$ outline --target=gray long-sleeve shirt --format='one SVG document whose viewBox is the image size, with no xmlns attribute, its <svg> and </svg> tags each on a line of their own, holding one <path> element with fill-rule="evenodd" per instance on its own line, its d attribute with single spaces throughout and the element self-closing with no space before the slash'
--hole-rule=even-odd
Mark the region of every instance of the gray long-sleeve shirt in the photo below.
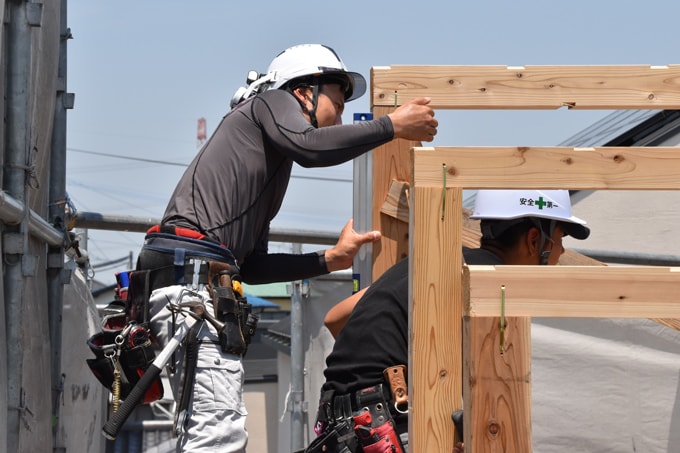
<svg viewBox="0 0 680 453">
<path fill-rule="evenodd" d="M 270 222 L 279 211 L 288 185 L 293 161 L 304 167 L 323 167 L 336 165 L 350 160 L 392 139 L 394 131 L 389 117 L 385 116 L 372 121 L 314 129 L 306 119 L 298 102 L 290 93 L 280 90 L 270 90 L 251 99 L 227 114 L 209 140 L 194 159 L 178 183 L 163 216 L 163 224 L 189 228 L 200 232 L 228 247 L 241 265 L 241 274 L 246 282 L 285 281 L 311 277 L 327 272 L 321 255 L 308 255 L 266 254 Z"/>
</svg>

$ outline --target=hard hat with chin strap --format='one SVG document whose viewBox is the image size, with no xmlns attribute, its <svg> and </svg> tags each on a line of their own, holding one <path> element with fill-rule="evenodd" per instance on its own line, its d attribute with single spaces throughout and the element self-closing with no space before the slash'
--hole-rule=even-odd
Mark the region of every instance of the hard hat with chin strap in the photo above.
<svg viewBox="0 0 680 453">
<path fill-rule="evenodd" d="M 568 190 L 479 190 L 476 195 L 475 205 L 471 219 L 510 220 L 529 218 L 542 218 L 555 220 L 561 225 L 565 233 L 577 239 L 586 239 L 589 235 L 590 231 L 584 220 L 572 215 L 570 198 Z M 507 222 L 508 226 L 517 222 Z M 500 234 L 500 230 L 496 234 Z"/>
<path fill-rule="evenodd" d="M 274 58 L 265 74 L 249 75 L 247 80 L 248 86 L 239 88 L 231 99 L 231 108 L 257 94 L 270 89 L 286 89 L 298 82 L 303 81 L 315 86 L 329 79 L 338 81 L 343 88 L 346 102 L 359 98 L 366 92 L 366 80 L 361 74 L 349 71 L 335 51 L 328 46 L 317 44 L 303 44 L 288 48 Z"/>
<path fill-rule="evenodd" d="M 326 76 L 337 76 L 347 81 L 345 88 L 345 102 L 360 98 L 366 92 L 366 80 L 361 74 L 348 71 L 341 59 L 333 49 L 327 46 L 318 44 L 304 44 L 288 48 L 275 57 L 268 68 L 268 72 L 272 77 L 272 82 L 269 88 L 273 89 L 284 88 L 297 79 L 302 79 Z"/>
</svg>

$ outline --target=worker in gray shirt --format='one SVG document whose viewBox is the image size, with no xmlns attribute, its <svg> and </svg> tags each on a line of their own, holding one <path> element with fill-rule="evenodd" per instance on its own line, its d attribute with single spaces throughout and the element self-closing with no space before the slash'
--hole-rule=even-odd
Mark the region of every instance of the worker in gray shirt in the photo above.
<svg viewBox="0 0 680 453">
<path fill-rule="evenodd" d="M 364 95 L 367 81 L 360 74 L 349 71 L 334 50 L 324 45 L 308 44 L 288 48 L 274 58 L 266 73 L 249 77 L 247 86 L 236 91 L 231 103 L 232 108 L 194 159 L 178 183 L 159 225 L 149 229 L 138 262 L 138 271 L 148 271 L 145 292 L 151 293 L 148 304 L 151 331 L 162 347 L 173 334 L 179 316 L 166 308 L 187 302 L 187 298 L 216 303 L 215 292 L 234 291 L 233 304 L 224 296 L 219 297 L 221 308 L 207 307 L 232 332 L 229 336 L 206 324 L 195 335 L 199 353 L 189 372 L 181 373 L 184 362 L 179 354 L 175 366 L 175 398 L 182 416 L 177 421 L 178 451 L 243 452 L 247 443 L 245 424 L 246 413 L 242 397 L 242 359 L 249 334 L 243 320 L 247 318 L 238 289 L 238 282 L 261 283 L 305 279 L 350 267 L 361 245 L 378 240 L 381 234 L 376 231 L 359 234 L 353 230 L 352 219 L 345 225 L 335 246 L 327 250 L 299 255 L 268 253 L 269 228 L 283 201 L 294 161 L 303 167 L 325 167 L 341 164 L 396 138 L 429 142 L 436 135 L 438 123 L 427 98 L 415 98 L 388 115 L 366 122 L 341 125 L 345 103 Z M 233 326 L 241 326 L 242 338 L 233 334 Z"/>
</svg>

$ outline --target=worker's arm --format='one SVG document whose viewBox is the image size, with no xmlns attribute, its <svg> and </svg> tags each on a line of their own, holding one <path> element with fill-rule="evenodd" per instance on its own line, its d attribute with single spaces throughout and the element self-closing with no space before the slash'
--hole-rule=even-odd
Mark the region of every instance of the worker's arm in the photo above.
<svg viewBox="0 0 680 453">
<path fill-rule="evenodd" d="M 355 306 L 359 301 L 365 292 L 367 288 L 364 288 L 339 302 L 328 311 L 324 320 L 324 324 L 329 330 L 335 339 L 342 328 L 345 325 Z"/>
</svg>

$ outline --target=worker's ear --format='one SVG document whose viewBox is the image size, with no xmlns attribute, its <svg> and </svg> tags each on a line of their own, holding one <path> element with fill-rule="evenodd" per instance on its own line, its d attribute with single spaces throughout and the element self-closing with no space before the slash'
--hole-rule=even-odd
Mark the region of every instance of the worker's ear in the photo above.
<svg viewBox="0 0 680 453">
<path fill-rule="evenodd" d="M 298 100 L 298 101 L 304 105 L 308 102 L 310 97 L 311 97 L 311 89 L 307 87 L 298 87 L 293 90 L 293 94 Z"/>
<path fill-rule="evenodd" d="M 527 249 L 529 250 L 529 254 L 532 256 L 540 254 L 541 251 L 539 250 L 540 244 L 540 231 L 535 227 L 531 227 L 528 231 L 526 237 L 526 241 Z"/>
</svg>

